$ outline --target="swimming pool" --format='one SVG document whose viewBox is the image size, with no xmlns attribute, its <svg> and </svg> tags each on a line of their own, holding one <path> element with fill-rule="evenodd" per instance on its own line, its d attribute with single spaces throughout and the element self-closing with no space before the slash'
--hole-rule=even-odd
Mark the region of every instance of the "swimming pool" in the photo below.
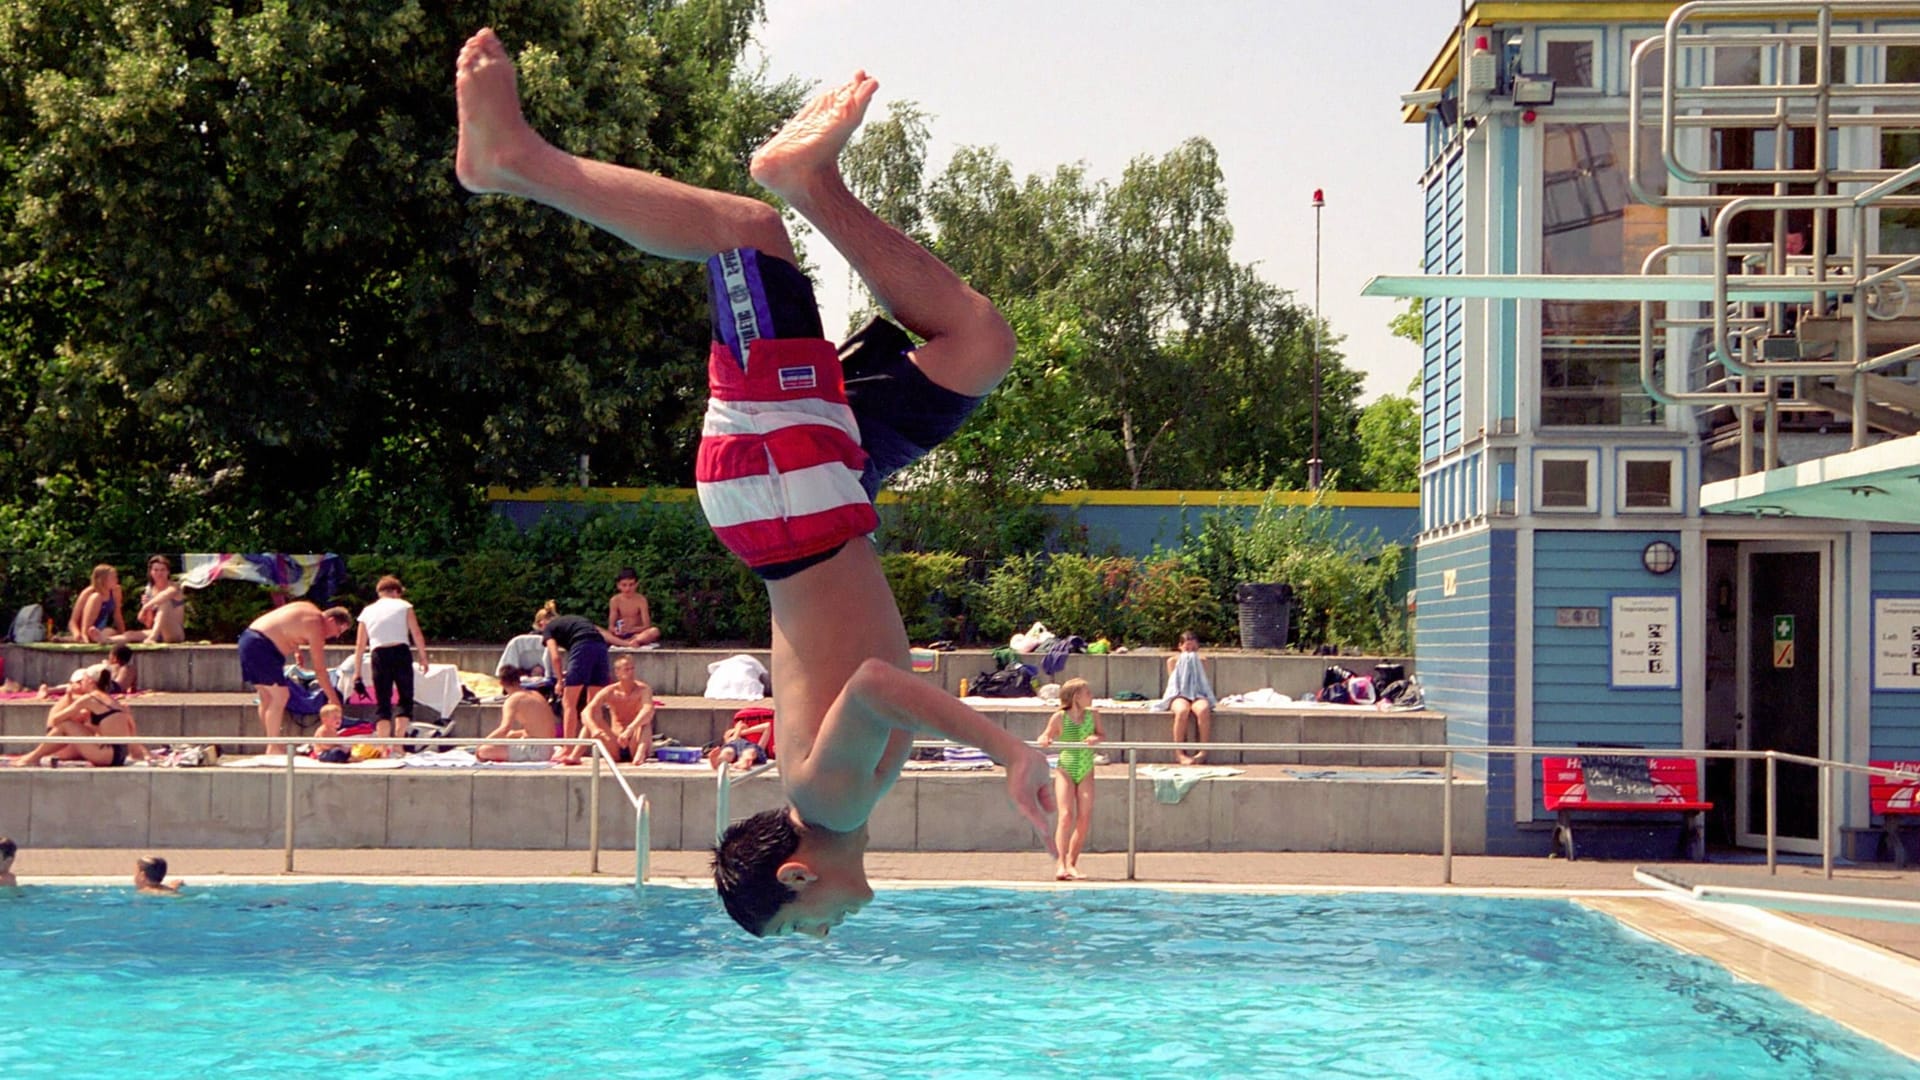
<svg viewBox="0 0 1920 1080">
<path fill-rule="evenodd" d="M 598 886 L 378 886 L 321 884 L 202 888 L 179 900 L 136 898 L 125 888 L 33 888 L 0 907 L 0 1076 L 738 1076 L 1317 1075 L 1460 1077 L 1793 1076 L 1852 1077 L 1920 1075 L 1916 1063 L 1696 958 L 1673 952 L 1571 902 L 1415 895 L 1233 895 L 1124 890 L 1005 891 L 976 889 L 891 891 L 827 941 L 754 941 L 736 931 L 707 890 L 650 888 L 644 896 Z"/>
</svg>

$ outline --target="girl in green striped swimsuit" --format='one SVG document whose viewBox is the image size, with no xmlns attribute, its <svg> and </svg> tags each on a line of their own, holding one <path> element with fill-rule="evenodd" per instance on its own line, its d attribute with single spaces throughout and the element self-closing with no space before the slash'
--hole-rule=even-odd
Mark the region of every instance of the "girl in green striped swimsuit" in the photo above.
<svg viewBox="0 0 1920 1080">
<path fill-rule="evenodd" d="M 1060 709 L 1053 714 L 1037 742 L 1043 749 L 1058 741 L 1062 746 L 1053 782 L 1057 809 L 1056 839 L 1057 845 L 1056 880 L 1071 880 L 1083 877 L 1076 864 L 1088 836 L 1094 801 L 1094 753 L 1088 747 L 1104 740 L 1104 730 L 1098 713 L 1091 710 L 1091 690 L 1086 680 L 1074 677 L 1061 686 Z"/>
</svg>

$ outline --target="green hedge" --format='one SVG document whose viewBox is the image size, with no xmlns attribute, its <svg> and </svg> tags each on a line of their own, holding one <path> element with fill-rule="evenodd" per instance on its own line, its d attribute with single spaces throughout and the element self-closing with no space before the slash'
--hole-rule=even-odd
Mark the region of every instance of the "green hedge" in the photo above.
<svg viewBox="0 0 1920 1080">
<path fill-rule="evenodd" d="M 1210 516 L 1175 549 L 1139 558 L 1067 550 L 981 558 L 940 550 L 889 551 L 881 559 L 912 641 L 1001 642 L 1039 620 L 1056 632 L 1132 645 L 1169 646 L 1189 627 L 1211 643 L 1237 644 L 1234 586 L 1245 581 L 1287 582 L 1295 589 L 1295 638 L 1304 648 L 1328 643 L 1346 650 L 1405 654 L 1409 642 L 1403 598 L 1397 594 L 1406 556 L 1403 548 L 1337 529 L 1333 515 L 1322 507 L 1280 507 L 1268 501 L 1246 525 L 1224 515 Z M 644 502 L 597 510 L 576 518 L 550 516 L 525 533 L 496 518 L 465 553 L 445 557 L 363 554 L 348 556 L 349 583 L 334 600 L 355 609 L 373 599 L 373 584 L 385 573 L 401 577 L 428 636 L 436 640 L 500 641 L 527 630 L 534 610 L 551 598 L 561 610 L 603 621 L 618 569 L 633 566 L 666 640 L 693 645 L 735 641 L 764 647 L 769 637 L 769 606 L 761 583 L 719 546 L 693 503 Z M 76 596 L 96 560 L 117 565 L 131 600 L 144 580 L 145 551 L 71 557 L 46 547 L 16 546 L 0 551 L 0 603 L 8 613 L 62 585 Z M 188 630 L 192 639 L 230 640 L 273 601 L 264 587 L 226 582 L 190 595 Z M 992 527 L 999 536 L 1016 530 L 1007 525 Z M 912 541 L 895 533 L 893 545 Z"/>
</svg>

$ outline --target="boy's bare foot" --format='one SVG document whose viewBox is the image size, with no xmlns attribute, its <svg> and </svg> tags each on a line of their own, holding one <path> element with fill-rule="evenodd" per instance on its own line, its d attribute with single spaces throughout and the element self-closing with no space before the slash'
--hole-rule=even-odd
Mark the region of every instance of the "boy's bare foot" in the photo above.
<svg viewBox="0 0 1920 1080">
<path fill-rule="evenodd" d="M 1063 866 L 1057 866 L 1055 879 L 1059 881 L 1066 881 L 1071 880 L 1071 873 Z"/>
<path fill-rule="evenodd" d="M 525 122 L 520 106 L 515 68 L 502 43 L 490 28 L 482 28 L 464 43 L 456 62 L 456 92 L 458 119 L 456 174 L 461 184 L 474 193 L 514 192 L 518 178 L 516 165 L 545 145 Z"/>
<path fill-rule="evenodd" d="M 878 84 L 861 69 L 847 83 L 822 91 L 751 156 L 750 173 L 754 180 L 797 207 L 804 205 L 815 183 L 825 178 L 838 179 L 837 157 L 861 122 Z"/>
</svg>

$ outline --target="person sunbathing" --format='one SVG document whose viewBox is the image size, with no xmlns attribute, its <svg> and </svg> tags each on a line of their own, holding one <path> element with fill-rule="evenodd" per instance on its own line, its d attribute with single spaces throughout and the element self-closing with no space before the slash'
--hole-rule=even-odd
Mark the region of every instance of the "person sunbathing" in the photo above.
<svg viewBox="0 0 1920 1080">
<path fill-rule="evenodd" d="M 713 308 L 708 407 L 695 473 L 701 505 L 716 536 L 765 581 L 770 603 L 775 707 L 787 805 L 732 825 L 714 858 L 715 883 L 730 916 L 756 937 L 793 932 L 822 936 L 872 899 L 864 862 L 873 807 L 893 786 L 918 734 L 978 745 L 1008 770 L 1008 796 L 1051 848 L 1052 782 L 1045 757 L 954 698 L 912 675 L 905 627 L 869 536 L 878 524 L 872 500 L 887 479 L 949 437 L 1009 370 L 1015 339 L 1000 313 L 937 258 L 879 218 L 848 191 L 836 163 L 879 87 L 864 71 L 815 97 L 751 157 L 750 173 L 838 249 L 900 325 L 876 319 L 838 350 L 824 338 L 813 296 L 780 213 L 765 203 L 566 153 L 540 138 L 522 116 L 513 62 L 491 28 L 468 39 L 456 60 L 457 178 L 470 192 L 519 196 L 553 207 L 657 256 L 706 263 Z"/>
<path fill-rule="evenodd" d="M 47 740 L 12 763 L 18 767 L 30 767 L 43 763 L 56 764 L 61 761 L 81 761 L 95 766 L 112 767 L 147 758 L 146 747 L 136 743 L 78 743 L 61 741 L 65 739 L 97 737 L 138 737 L 133 715 L 106 690 L 104 668 L 95 667 L 77 670 L 70 678 L 67 691 L 50 710 L 47 719 Z"/>
</svg>

